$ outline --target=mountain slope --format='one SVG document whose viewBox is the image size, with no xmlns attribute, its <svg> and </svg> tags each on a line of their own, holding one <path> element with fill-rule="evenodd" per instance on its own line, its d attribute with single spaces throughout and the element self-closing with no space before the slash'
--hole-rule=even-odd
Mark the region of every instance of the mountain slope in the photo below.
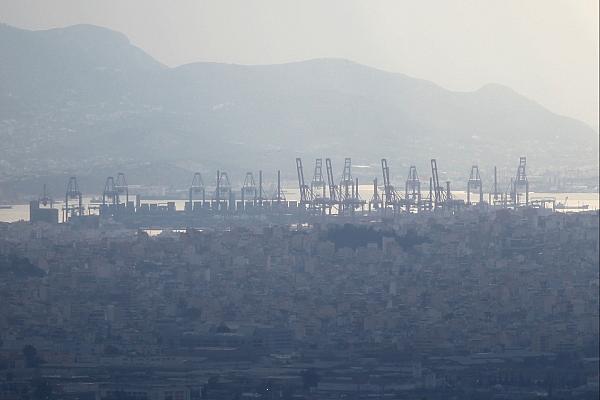
<svg viewBox="0 0 600 400">
<path fill-rule="evenodd" d="M 450 171 L 463 171 L 473 162 L 513 166 L 518 155 L 525 154 L 538 165 L 549 163 L 558 166 L 595 165 L 597 134 L 581 122 L 557 115 L 503 86 L 488 85 L 474 92 L 452 92 L 429 82 L 336 59 L 320 59 L 280 65 L 246 66 L 211 63 L 196 63 L 173 68 L 165 67 L 134 46 L 121 34 L 102 28 L 85 25 L 36 32 L 0 25 L 0 131 L 0 179 L 41 173 L 60 174 L 67 172 L 90 175 L 109 166 L 170 163 L 174 165 L 209 170 L 224 168 L 236 171 L 258 168 L 292 170 L 294 156 L 340 158 L 351 155 L 357 162 L 376 164 L 380 157 L 388 157 L 402 167 L 414 163 L 425 165 L 429 158 L 437 156 Z"/>
</svg>

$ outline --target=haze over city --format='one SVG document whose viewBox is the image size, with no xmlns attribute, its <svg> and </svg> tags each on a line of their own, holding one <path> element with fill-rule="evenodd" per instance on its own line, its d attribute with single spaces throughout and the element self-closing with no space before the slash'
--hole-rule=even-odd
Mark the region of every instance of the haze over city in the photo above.
<svg viewBox="0 0 600 400">
<path fill-rule="evenodd" d="M 600 396 L 600 236 L 598 101 L 598 1 L 422 1 L 95 1 L 0 1 L 0 400 L 240 400 L 245 399 L 332 400 L 401 399 L 405 400 L 596 399 Z"/>
</svg>

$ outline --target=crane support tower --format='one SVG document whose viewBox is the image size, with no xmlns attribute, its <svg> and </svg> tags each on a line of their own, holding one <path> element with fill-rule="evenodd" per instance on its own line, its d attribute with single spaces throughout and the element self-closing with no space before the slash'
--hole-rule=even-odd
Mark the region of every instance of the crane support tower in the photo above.
<svg viewBox="0 0 600 400">
<path fill-rule="evenodd" d="M 497 166 L 494 166 L 494 195 L 493 200 L 494 198 L 494 203 L 498 200 L 498 196 L 497 175 Z"/>
<path fill-rule="evenodd" d="M 323 175 L 322 160 L 323 159 L 319 158 L 315 160 L 315 166 L 314 171 L 313 178 L 311 182 L 311 192 L 313 195 L 313 202 L 312 206 L 315 211 L 322 214 L 326 213 L 327 206 L 326 191 L 327 186 Z"/>
<path fill-rule="evenodd" d="M 311 182 L 311 190 L 313 194 L 314 194 L 316 198 L 326 198 L 326 183 L 324 179 L 322 167 L 322 160 L 323 159 L 319 158 L 315 160 L 315 167 L 312 181 Z"/>
<path fill-rule="evenodd" d="M 479 197 L 478 203 L 483 204 L 483 187 L 479 169 L 477 165 L 473 165 L 471 169 L 470 175 L 469 179 L 467 183 L 467 204 L 470 205 L 472 204 L 471 199 L 471 193 L 478 193 Z"/>
<path fill-rule="evenodd" d="M 302 162 L 301 158 L 296 158 L 296 162 L 298 182 L 300 195 L 300 206 L 304 208 L 305 207 L 310 204 L 310 188 L 305 183 L 303 168 Z"/>
<path fill-rule="evenodd" d="M 281 204 L 286 202 L 286 198 L 284 193 L 281 187 L 281 172 L 279 169 L 277 172 L 277 187 L 276 192 L 271 200 L 278 206 L 282 205 Z"/>
<path fill-rule="evenodd" d="M 214 193 L 215 207 L 216 211 L 225 210 L 229 207 L 231 207 L 234 202 L 233 195 L 231 188 L 231 184 L 227 172 L 217 171 L 216 189 Z"/>
<path fill-rule="evenodd" d="M 108 205 L 115 207 L 119 204 L 119 194 L 116 188 L 115 180 L 112 176 L 108 176 L 106 180 L 102 196 L 102 204 L 105 208 Z"/>
<path fill-rule="evenodd" d="M 428 209 L 429 211 L 433 210 L 434 205 L 433 203 L 434 199 L 433 192 L 433 177 L 430 177 L 429 180 L 429 186 L 428 205 Z"/>
<path fill-rule="evenodd" d="M 257 201 L 259 208 L 262 208 L 263 204 L 263 180 L 262 175 L 263 177 L 262 170 L 259 170 L 259 176 L 258 193 L 258 197 Z"/>
<path fill-rule="evenodd" d="M 194 205 L 194 194 L 201 193 L 202 202 L 200 203 L 203 208 L 206 200 L 206 191 L 204 183 L 202 176 L 199 172 L 196 172 L 193 177 L 192 182 L 189 189 L 189 206 L 188 211 L 192 212 L 193 211 L 198 211 Z"/>
<path fill-rule="evenodd" d="M 529 205 L 529 186 L 528 179 L 526 173 L 526 157 L 521 156 L 519 160 L 519 164 L 517 170 L 516 176 L 512 183 L 511 188 L 511 194 L 512 200 L 514 207 L 518 207 L 524 205 L 526 206 Z M 523 203 L 522 198 L 524 194 L 525 200 Z"/>
<path fill-rule="evenodd" d="M 383 186 L 384 190 L 383 204 L 383 208 L 385 209 L 391 206 L 395 212 L 399 212 L 401 204 L 401 200 L 399 195 L 393 185 L 391 184 L 390 179 L 389 168 L 388 164 L 387 159 L 383 158 L 381 161 L 382 172 L 384 184 Z"/>
<path fill-rule="evenodd" d="M 344 167 L 341 180 L 340 181 L 338 194 L 340 198 L 340 207 L 337 214 L 343 214 L 349 212 L 353 214 L 359 208 L 364 208 L 365 202 L 360 198 L 358 180 L 352 177 L 351 166 L 352 165 L 351 158 L 345 158 L 344 163 Z"/>
<path fill-rule="evenodd" d="M 440 185 L 437 163 L 436 159 L 431 159 L 432 186 L 433 194 L 433 207 L 434 209 L 443 207 L 445 204 L 451 200 L 450 182 L 446 182 L 446 189 Z"/>
<path fill-rule="evenodd" d="M 354 181 L 352 177 L 351 170 L 351 158 L 345 158 L 343 170 L 339 185 L 340 197 L 341 198 L 339 214 L 344 214 L 345 212 L 350 210 L 351 206 L 352 199 L 354 198 Z"/>
<path fill-rule="evenodd" d="M 79 189 L 76 177 L 73 176 L 69 178 L 65 196 L 65 204 L 63 208 L 63 222 L 68 221 L 70 217 L 77 216 L 83 216 L 83 211 L 82 194 Z M 69 205 L 69 200 L 77 200 L 76 205 Z"/>
<path fill-rule="evenodd" d="M 129 207 L 129 198 L 128 185 L 125 176 L 126 175 L 122 172 L 118 172 L 115 184 L 115 188 L 120 196 L 125 194 L 125 205 Z"/>
<path fill-rule="evenodd" d="M 327 181 L 329 192 L 328 207 L 329 205 L 329 213 L 331 216 L 333 207 L 337 207 L 339 213 L 340 207 L 340 203 L 341 199 L 338 188 L 335 183 L 332 167 L 331 159 L 326 157 L 326 165 Z"/>
<path fill-rule="evenodd" d="M 411 208 L 415 208 L 419 212 L 421 208 L 421 186 L 417 170 L 415 165 L 410 166 L 408 176 L 405 185 L 405 196 L 407 211 L 410 211 Z"/>
<path fill-rule="evenodd" d="M 373 194 L 370 201 L 369 202 L 369 211 L 376 210 L 380 210 L 378 209 L 382 208 L 383 201 L 380 195 L 379 194 L 377 177 L 373 181 Z"/>
<path fill-rule="evenodd" d="M 258 192 L 254 177 L 252 172 L 247 172 L 245 176 L 244 182 L 241 191 L 241 201 L 242 207 L 245 211 L 247 201 L 251 201 L 253 205 L 256 204 L 258 197 Z"/>
<path fill-rule="evenodd" d="M 354 181 L 352 177 L 351 170 L 351 158 L 344 158 L 344 166 L 342 174 L 342 177 L 340 181 L 340 188 L 342 192 L 344 199 L 352 198 L 354 194 Z"/>
</svg>

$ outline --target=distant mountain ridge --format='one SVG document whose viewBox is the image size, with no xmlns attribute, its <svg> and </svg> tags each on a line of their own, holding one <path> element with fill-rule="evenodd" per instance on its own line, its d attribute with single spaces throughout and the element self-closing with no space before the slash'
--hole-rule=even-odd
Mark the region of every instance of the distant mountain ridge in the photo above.
<svg viewBox="0 0 600 400">
<path fill-rule="evenodd" d="M 376 165 L 380 157 L 387 157 L 398 167 L 397 174 L 402 175 L 406 166 L 414 162 L 426 169 L 428 158 L 438 157 L 449 171 L 463 171 L 474 162 L 512 166 L 519 155 L 525 154 L 540 167 L 545 163 L 567 168 L 597 166 L 597 133 L 582 122 L 555 114 L 503 85 L 489 84 L 474 92 L 452 92 L 430 82 L 376 69 L 339 59 L 318 59 L 279 65 L 248 66 L 214 63 L 194 63 L 172 68 L 166 67 L 129 42 L 125 35 L 103 28 L 87 25 L 33 32 L 0 24 L 0 133 L 0 180 L 6 180 L 21 175 L 57 174 L 66 171 L 93 175 L 95 170 L 113 166 L 165 163 L 186 169 L 273 169 L 294 170 L 293 157 L 353 157 L 357 162 Z"/>
</svg>

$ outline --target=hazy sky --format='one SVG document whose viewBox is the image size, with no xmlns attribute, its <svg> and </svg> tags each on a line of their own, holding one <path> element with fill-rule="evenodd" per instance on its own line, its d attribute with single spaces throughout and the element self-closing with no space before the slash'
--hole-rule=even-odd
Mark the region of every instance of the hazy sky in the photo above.
<svg viewBox="0 0 600 400">
<path fill-rule="evenodd" d="M 185 0 L 156 1 L 150 0 L 0 0 L 0 21 L 23 28 L 40 29 L 83 23 L 95 24 L 123 32 L 137 45 L 165 64 L 173 66 L 196 61 L 211 61 L 247 64 L 279 63 L 321 57 L 338 57 L 432 81 L 453 90 L 474 90 L 489 82 L 505 84 L 559 113 L 578 118 L 598 129 L 598 0 L 442 0 L 436 1 L 270 0 L 217 0 L 213 1 Z"/>
</svg>

